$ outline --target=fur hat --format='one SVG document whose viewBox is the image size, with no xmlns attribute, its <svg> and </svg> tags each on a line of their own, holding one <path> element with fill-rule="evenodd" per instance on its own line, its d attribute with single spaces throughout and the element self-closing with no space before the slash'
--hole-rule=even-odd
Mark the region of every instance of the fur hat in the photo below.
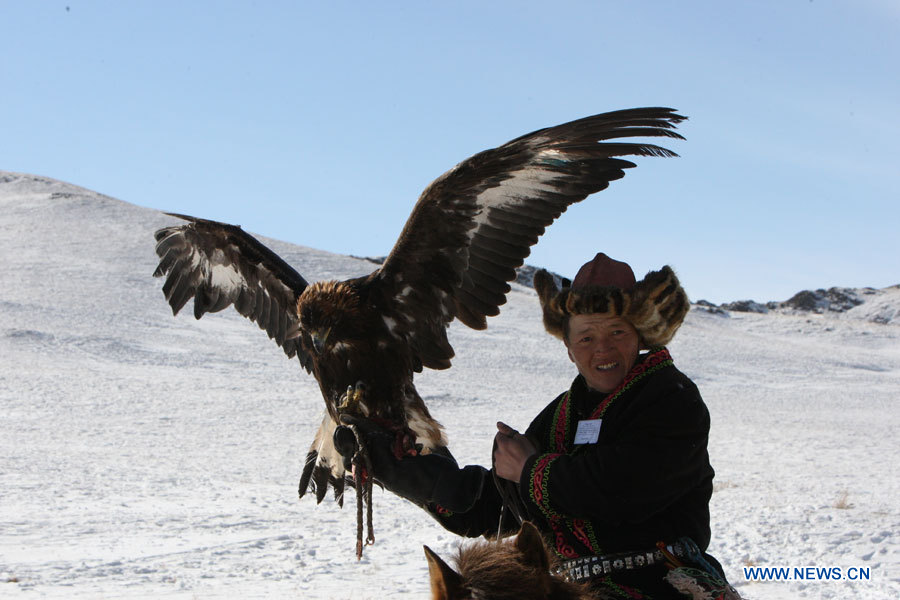
<svg viewBox="0 0 900 600">
<path fill-rule="evenodd" d="M 690 306 L 688 298 L 670 266 L 648 273 L 641 281 L 636 281 L 632 269 L 626 263 L 614 260 L 599 252 L 593 260 L 582 266 L 573 282 L 562 279 L 562 289 L 558 288 L 553 277 L 545 270 L 538 271 L 533 279 L 542 307 L 544 325 L 548 332 L 560 339 L 564 338 L 564 324 L 567 316 L 579 314 L 606 314 L 625 317 L 637 330 L 643 343 L 648 347 L 661 346 L 668 344 L 685 318 Z"/>
</svg>

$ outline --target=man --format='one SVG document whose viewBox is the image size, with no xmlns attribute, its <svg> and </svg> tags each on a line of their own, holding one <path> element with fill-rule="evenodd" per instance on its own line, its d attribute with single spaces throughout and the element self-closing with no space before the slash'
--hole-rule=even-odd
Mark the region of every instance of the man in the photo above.
<svg viewBox="0 0 900 600">
<path fill-rule="evenodd" d="M 385 487 L 425 508 L 447 529 L 465 536 L 493 535 L 515 532 L 522 520 L 532 521 L 546 536 L 572 578 L 588 581 L 606 596 L 628 598 L 684 598 L 665 579 L 674 565 L 692 567 L 716 580 L 711 586 L 725 585 L 718 562 L 704 553 L 710 539 L 708 503 L 712 492 L 713 472 L 707 454 L 709 414 L 694 383 L 677 369 L 664 345 L 671 340 L 689 310 L 689 299 L 669 266 L 649 274 L 638 283 L 630 267 L 601 253 L 581 268 L 573 281 L 560 290 L 544 270 L 534 278 L 547 331 L 562 340 L 579 373 L 568 390 L 548 405 L 522 434 L 499 422 L 493 454 L 495 480 L 490 481 L 487 470 L 475 465 L 460 469 L 452 457 L 432 455 L 395 459 L 389 451 L 390 435 L 366 420 L 348 418 L 366 435 L 375 478 Z M 336 447 L 347 455 L 354 451 L 336 434 Z"/>
</svg>

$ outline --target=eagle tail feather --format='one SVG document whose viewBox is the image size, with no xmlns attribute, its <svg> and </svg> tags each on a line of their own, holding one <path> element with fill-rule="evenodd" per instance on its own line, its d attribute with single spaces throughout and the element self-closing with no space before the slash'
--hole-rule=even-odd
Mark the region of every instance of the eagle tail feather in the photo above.
<svg viewBox="0 0 900 600">
<path fill-rule="evenodd" d="M 309 490 L 315 494 L 317 503 L 321 503 L 327 493 L 330 484 L 334 490 L 334 499 L 341 507 L 343 503 L 345 483 L 345 471 L 343 467 L 343 460 L 333 444 L 333 437 L 336 424 L 326 412 L 307 455 L 298 487 L 298 494 L 301 499 Z"/>
<path fill-rule="evenodd" d="M 318 453 L 314 450 L 310 450 L 307 455 L 298 488 L 298 494 L 299 498 L 303 497 L 309 488 L 312 473 L 317 461 Z"/>
</svg>

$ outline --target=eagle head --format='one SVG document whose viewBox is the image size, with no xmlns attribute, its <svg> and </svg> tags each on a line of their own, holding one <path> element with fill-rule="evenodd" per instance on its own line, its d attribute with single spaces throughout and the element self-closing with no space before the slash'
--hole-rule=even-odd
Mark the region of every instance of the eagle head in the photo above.
<svg viewBox="0 0 900 600">
<path fill-rule="evenodd" d="M 321 281 L 308 286 L 299 297 L 297 303 L 297 313 L 299 317 L 300 333 L 304 341 L 317 356 L 334 348 L 338 345 L 361 337 L 364 325 L 364 320 L 359 296 L 355 288 L 346 282 L 332 281 Z"/>
</svg>

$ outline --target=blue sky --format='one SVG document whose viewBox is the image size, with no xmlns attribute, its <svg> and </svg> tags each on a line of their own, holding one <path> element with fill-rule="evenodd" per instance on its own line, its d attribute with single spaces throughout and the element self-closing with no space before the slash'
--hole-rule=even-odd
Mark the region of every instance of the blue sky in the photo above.
<svg viewBox="0 0 900 600">
<path fill-rule="evenodd" d="M 680 159 L 645 158 L 620 181 L 565 213 L 535 247 L 528 262 L 570 275 L 598 249 L 632 264 L 637 274 L 671 263 L 693 300 L 785 299 L 800 289 L 835 286 L 885 286 L 900 283 L 897 236 L 900 223 L 900 5 L 893 0 L 715 2 L 172 2 L 0 1 L 4 32 L 0 39 L 0 169 L 38 174 L 74 183 L 135 204 L 236 223 L 256 233 L 345 254 L 384 255 L 390 250 L 420 192 L 430 181 L 466 157 L 532 130 L 599 112 L 637 106 L 670 105 L 691 118 L 680 128 L 688 141 L 668 143 Z"/>
</svg>

